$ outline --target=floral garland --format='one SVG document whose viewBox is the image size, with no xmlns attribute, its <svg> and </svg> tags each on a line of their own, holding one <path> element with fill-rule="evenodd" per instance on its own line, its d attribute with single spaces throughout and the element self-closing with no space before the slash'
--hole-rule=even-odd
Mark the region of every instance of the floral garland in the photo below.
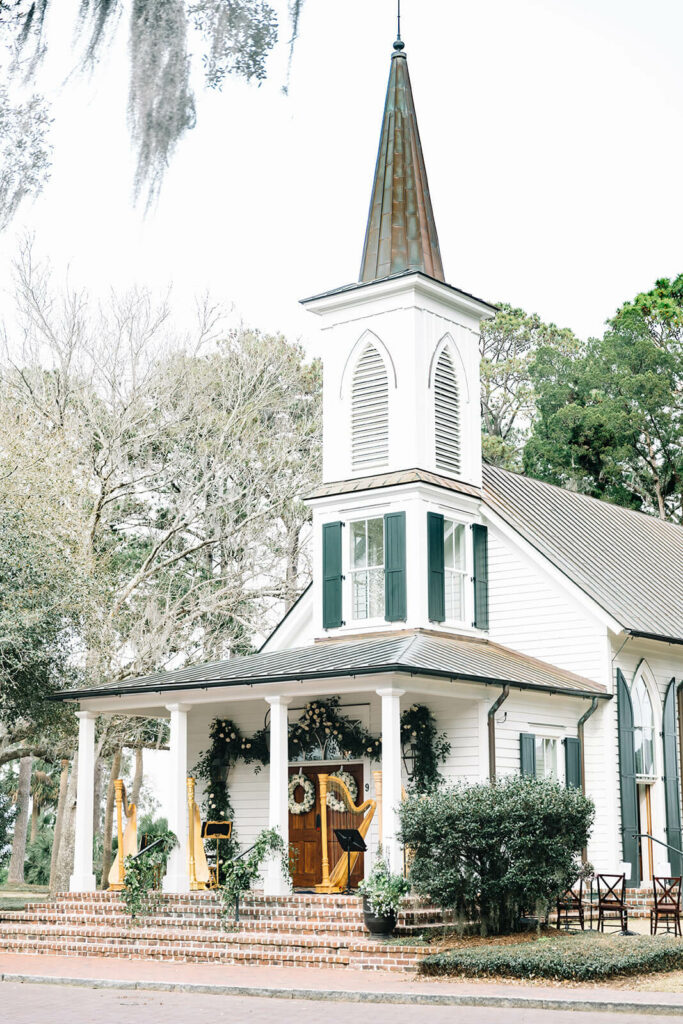
<svg viewBox="0 0 683 1024">
<path fill-rule="evenodd" d="M 402 713 L 400 727 L 403 758 L 410 780 L 410 788 L 417 792 L 424 793 L 438 785 L 441 780 L 439 766 L 445 762 L 451 750 L 451 745 L 445 733 L 438 734 L 434 715 L 426 705 L 414 704 Z"/>
<path fill-rule="evenodd" d="M 307 813 L 315 806 L 315 788 L 311 779 L 302 772 L 291 777 L 289 781 L 288 792 L 288 808 L 291 814 L 302 815 Z M 303 801 L 297 801 L 295 797 L 296 792 L 299 788 L 303 789 Z"/>
<path fill-rule="evenodd" d="M 347 717 L 341 710 L 339 697 L 335 696 L 324 700 L 315 700 L 306 704 L 298 721 L 290 726 L 289 739 L 290 756 L 297 760 L 303 759 L 310 753 L 319 751 L 320 760 L 359 759 L 367 757 L 374 761 L 380 760 L 381 752 L 381 739 L 373 736 L 362 724 Z"/>
<path fill-rule="evenodd" d="M 358 788 L 355 778 L 348 772 L 341 769 L 330 774 L 330 777 L 340 779 L 346 786 L 350 793 L 352 801 L 355 803 L 358 795 Z M 348 809 L 345 803 L 337 796 L 333 790 L 328 790 L 326 802 L 327 807 L 336 812 L 343 812 Z"/>
<path fill-rule="evenodd" d="M 298 720 L 289 726 L 289 758 L 295 761 L 305 760 L 313 753 L 321 760 L 344 761 L 360 759 L 381 760 L 382 739 L 374 736 L 359 722 L 352 720 L 343 713 L 338 695 L 322 700 L 315 700 L 306 704 Z M 234 816 L 229 794 L 229 779 L 231 770 L 239 759 L 253 765 L 255 773 L 269 763 L 268 729 L 264 727 L 251 736 L 245 736 L 233 720 L 217 718 L 212 722 L 210 733 L 211 746 L 201 756 L 193 770 L 203 784 L 204 796 L 202 811 L 208 820 L 232 820 Z M 401 714 L 401 737 L 403 756 L 413 789 L 423 793 L 440 782 L 439 766 L 447 759 L 451 747 L 445 733 L 438 734 L 433 714 L 427 706 L 415 704 Z M 358 792 L 356 783 L 349 773 L 344 772 L 339 775 L 347 785 L 355 802 Z M 339 796 L 330 791 L 326 804 L 333 810 L 343 810 Z M 222 846 L 222 851 L 229 857 L 231 852 Z"/>
</svg>

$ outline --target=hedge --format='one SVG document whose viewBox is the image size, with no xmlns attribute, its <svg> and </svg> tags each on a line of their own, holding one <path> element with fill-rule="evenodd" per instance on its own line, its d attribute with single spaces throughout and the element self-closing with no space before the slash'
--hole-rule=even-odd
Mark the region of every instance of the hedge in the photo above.
<svg viewBox="0 0 683 1024">
<path fill-rule="evenodd" d="M 530 979 L 538 978 L 577 981 L 598 981 L 616 976 L 667 971 L 683 968 L 683 941 L 667 936 L 604 936 L 593 933 L 554 938 L 542 938 L 537 941 L 504 945 L 480 945 L 469 948 L 459 948 L 426 957 L 421 963 L 421 972 L 430 975 L 464 975 L 470 977 L 508 977 Z"/>
</svg>

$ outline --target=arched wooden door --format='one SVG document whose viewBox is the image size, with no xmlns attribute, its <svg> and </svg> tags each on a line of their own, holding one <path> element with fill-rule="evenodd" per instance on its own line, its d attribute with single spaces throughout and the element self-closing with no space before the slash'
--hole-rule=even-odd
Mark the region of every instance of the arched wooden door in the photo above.
<svg viewBox="0 0 683 1024">
<path fill-rule="evenodd" d="M 289 841 L 293 854 L 290 860 L 294 888 L 311 889 L 322 881 L 322 853 L 319 775 L 324 773 L 329 774 L 340 769 L 341 764 L 325 765 L 308 764 L 289 768 L 290 777 L 301 772 L 313 781 L 316 797 L 314 807 L 306 814 L 289 814 Z M 327 819 L 328 825 L 328 855 L 331 868 L 343 854 L 334 834 L 335 828 L 357 828 L 361 817 L 347 812 L 334 811 L 328 807 Z M 344 764 L 343 768 L 353 776 L 358 788 L 357 805 L 365 800 L 362 764 Z M 358 858 L 351 876 L 351 886 L 356 887 L 364 876 L 363 855 Z M 300 801 L 302 794 L 299 790 L 295 795 Z"/>
</svg>

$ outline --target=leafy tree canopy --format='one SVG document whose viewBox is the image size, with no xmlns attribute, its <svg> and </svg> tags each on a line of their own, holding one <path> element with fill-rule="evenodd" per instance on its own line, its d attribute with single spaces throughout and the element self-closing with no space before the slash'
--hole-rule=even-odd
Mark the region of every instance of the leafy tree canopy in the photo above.
<svg viewBox="0 0 683 1024">
<path fill-rule="evenodd" d="M 579 354 L 540 348 L 529 367 L 536 394 L 536 414 L 531 437 L 524 450 L 523 463 L 528 474 L 670 520 L 681 521 L 683 492 L 683 274 L 674 280 L 661 279 L 652 290 L 623 305 L 609 322 L 603 338 L 590 340 Z"/>
</svg>

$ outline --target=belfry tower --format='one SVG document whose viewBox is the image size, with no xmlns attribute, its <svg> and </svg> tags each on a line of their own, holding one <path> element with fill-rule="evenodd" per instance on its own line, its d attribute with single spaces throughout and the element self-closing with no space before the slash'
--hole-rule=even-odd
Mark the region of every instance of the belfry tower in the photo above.
<svg viewBox="0 0 683 1024">
<path fill-rule="evenodd" d="M 317 547 L 315 570 L 316 636 L 395 628 L 397 624 L 452 629 L 459 633 L 480 628 L 465 577 L 472 574 L 476 543 L 472 541 L 481 485 L 478 325 L 496 309 L 446 283 L 404 46 L 400 38 L 394 43 L 359 281 L 303 301 L 306 307 L 320 318 L 324 369 L 323 486 L 312 498 Z M 450 579 L 443 596 L 430 595 L 441 558 L 437 550 L 436 569 L 429 567 L 428 544 L 437 547 L 458 578 Z M 451 525 L 430 522 L 428 535 L 427 512 Z"/>
</svg>

